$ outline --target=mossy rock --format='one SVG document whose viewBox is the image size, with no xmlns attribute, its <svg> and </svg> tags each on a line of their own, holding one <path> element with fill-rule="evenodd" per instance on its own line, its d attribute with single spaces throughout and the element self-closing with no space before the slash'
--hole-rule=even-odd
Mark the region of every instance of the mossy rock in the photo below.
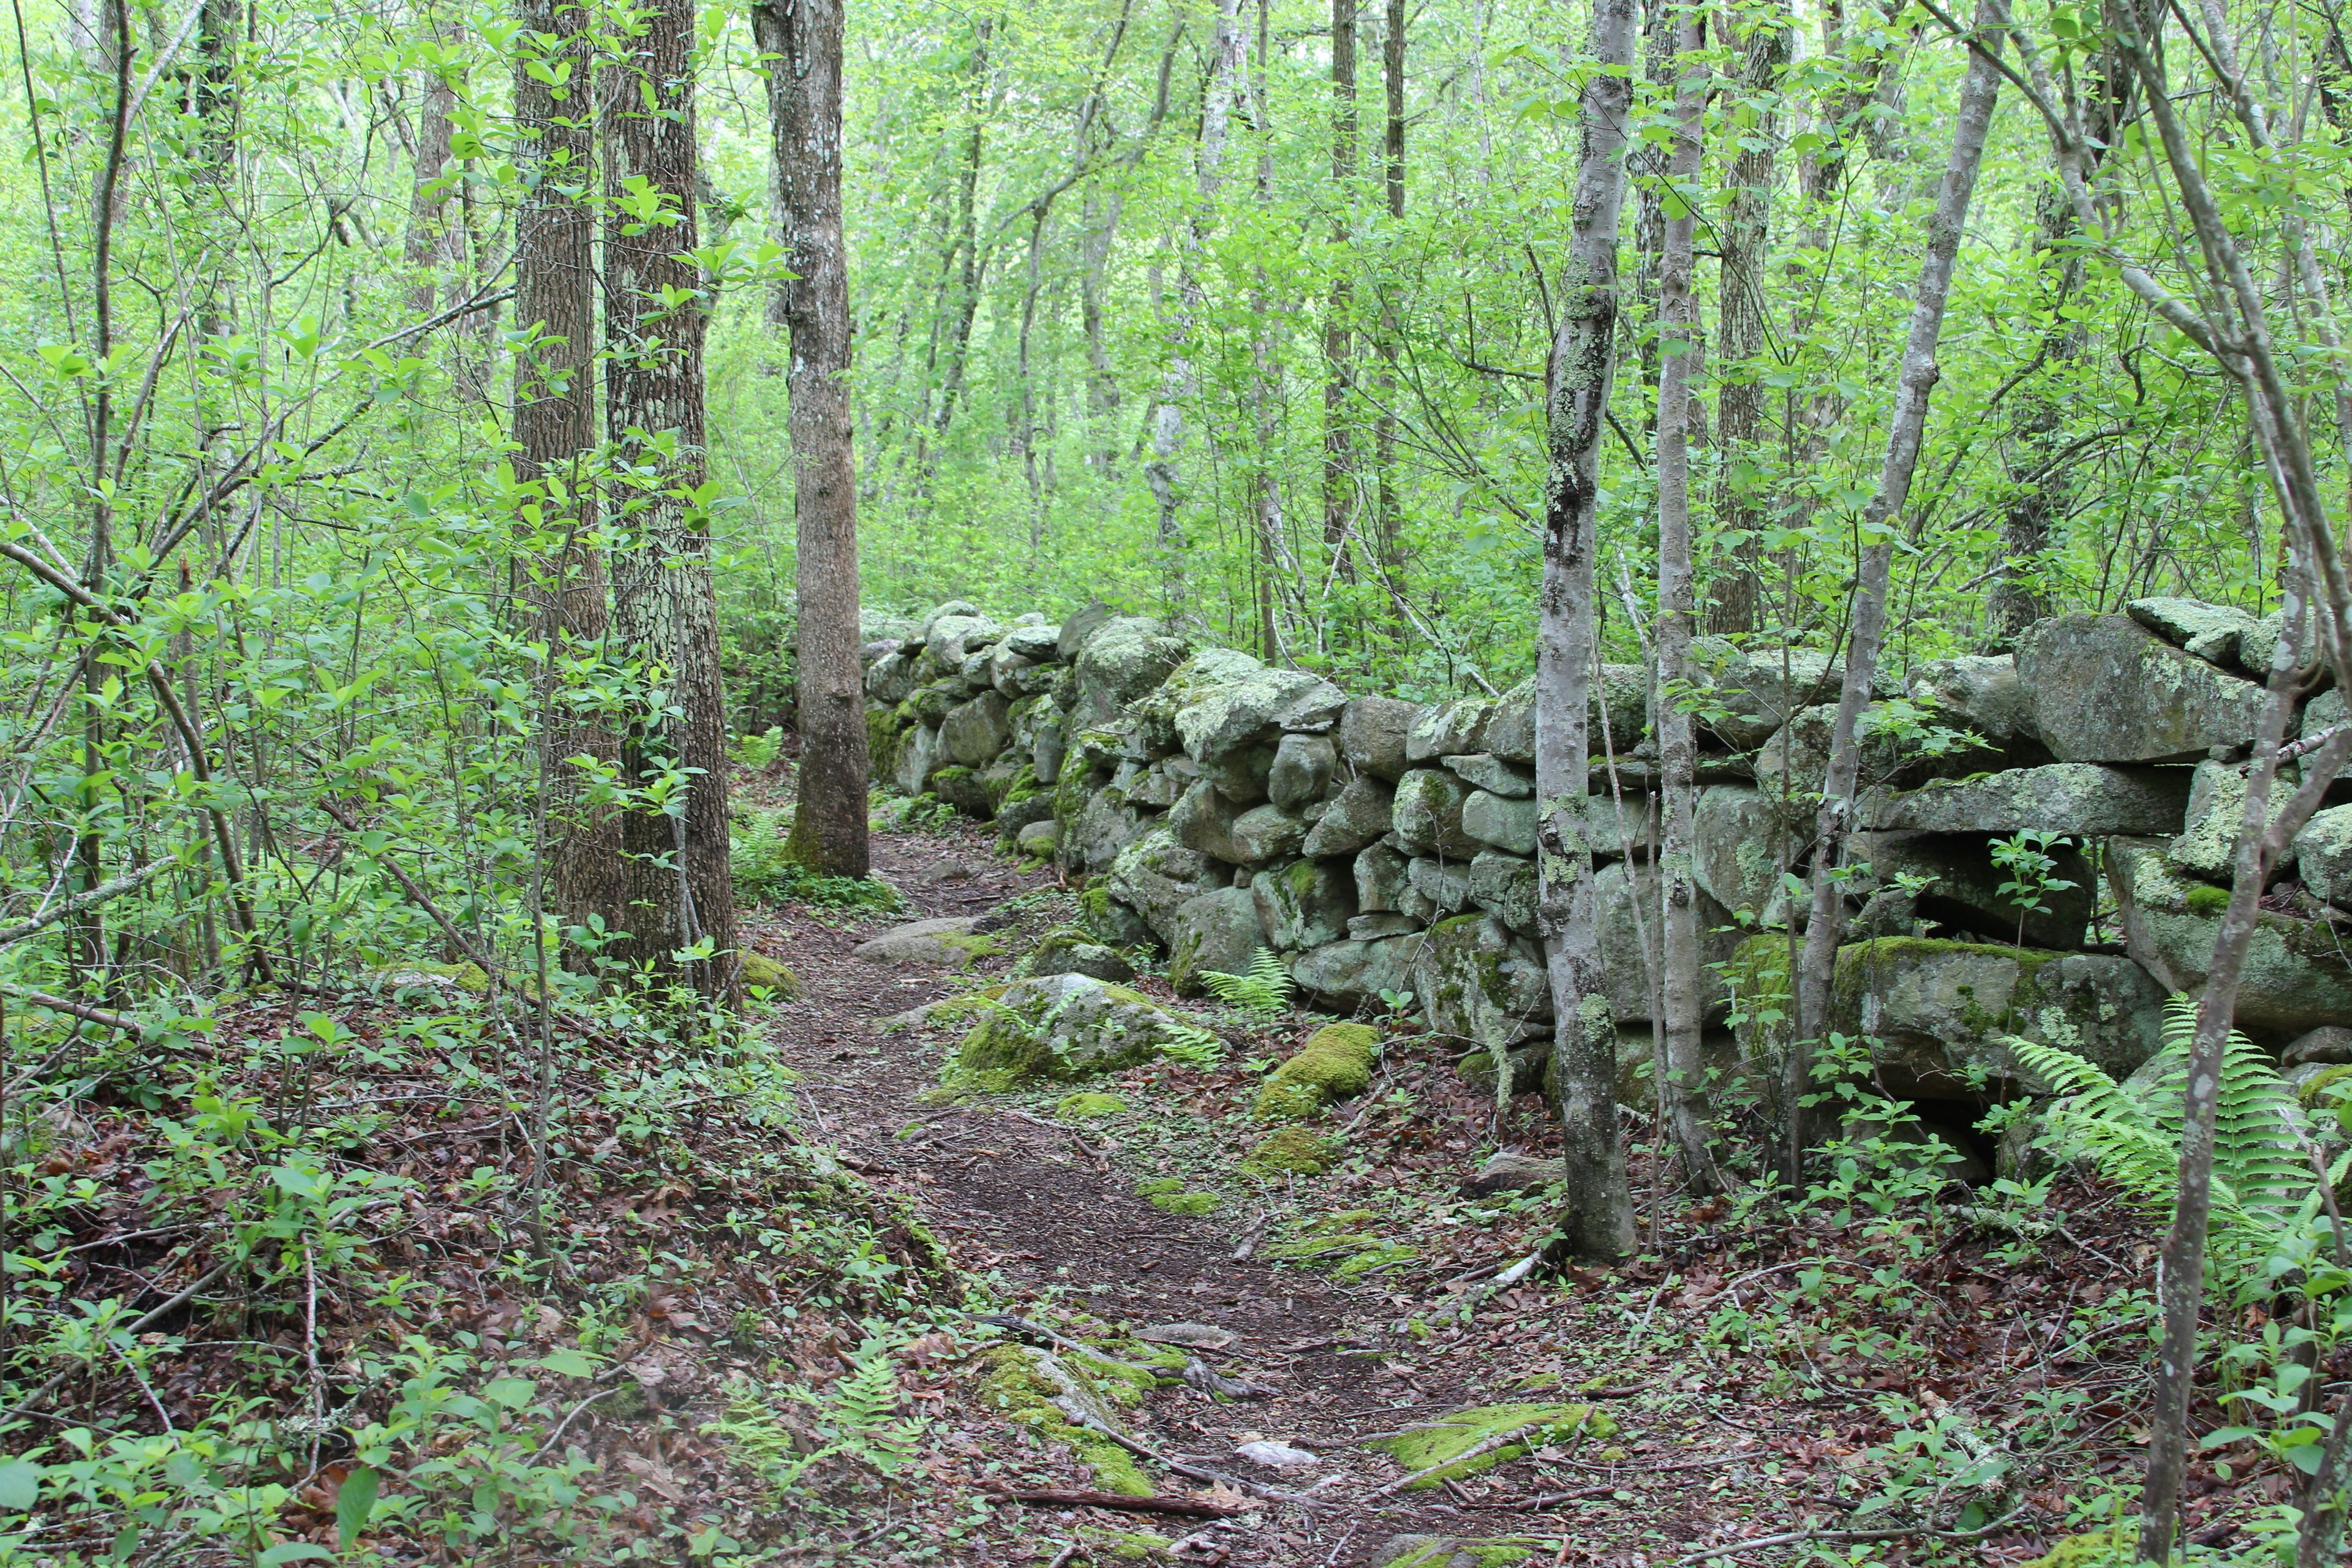
<svg viewBox="0 0 2352 1568">
<path fill-rule="evenodd" d="M 1509 1568 L 1529 1562 L 1541 1543 L 1529 1539 L 1472 1540 L 1419 1535 L 1393 1536 L 1375 1561 L 1378 1568 Z"/>
<path fill-rule="evenodd" d="M 1334 1023 L 1317 1031 L 1301 1050 L 1280 1065 L 1260 1088 L 1254 1112 L 1261 1120 L 1302 1120 L 1318 1114 L 1326 1104 L 1364 1092 L 1370 1086 L 1372 1063 L 1381 1041 L 1380 1031 L 1367 1025 Z"/>
<path fill-rule="evenodd" d="M 873 776 L 885 780 L 895 777 L 904 738 L 915 721 L 903 706 L 897 709 L 869 708 L 865 715 L 868 734 L 870 764 Z"/>
<path fill-rule="evenodd" d="M 795 999 L 804 994 L 805 988 L 787 966 L 755 951 L 745 948 L 740 954 L 740 977 L 746 988 L 763 987 L 770 993 L 770 1001 L 783 1001 Z"/>
<path fill-rule="evenodd" d="M 1279 1129 L 1259 1142 L 1240 1166 L 1244 1172 L 1258 1175 L 1321 1174 L 1328 1167 L 1329 1156 L 1325 1139 L 1307 1129 L 1295 1126 Z"/>
<path fill-rule="evenodd" d="M 2023 1564 L 2020 1568 L 2122 1568 L 2137 1560 L 2137 1533 L 2129 1527 L 2119 1525 L 2063 1539 L 2048 1553 Z"/>
<path fill-rule="evenodd" d="M 1419 1258 L 1422 1255 L 1418 1249 L 1404 1245 L 1386 1243 L 1356 1254 L 1340 1262 L 1332 1271 L 1336 1279 L 1353 1279 Z"/>
<path fill-rule="evenodd" d="M 1204 1215 L 1217 1211 L 1222 1206 L 1222 1200 L 1216 1193 L 1203 1189 L 1156 1194 L 1150 1199 L 1154 1206 L 1167 1213 L 1189 1215 Z"/>
<path fill-rule="evenodd" d="M 1317 1263 L 1326 1267 L 1336 1267 L 1339 1261 L 1369 1252 L 1383 1249 L 1390 1245 L 1384 1238 L 1373 1234 L 1337 1233 L 1305 1237 L 1264 1247 L 1262 1255 L 1274 1259 Z"/>
<path fill-rule="evenodd" d="M 1617 1424 L 1604 1412 L 1584 1404 L 1528 1402 L 1475 1407 L 1449 1415 L 1442 1420 L 1375 1440 L 1365 1446 L 1392 1457 L 1410 1474 L 1430 1471 L 1407 1489 L 1421 1490 L 1490 1470 L 1524 1456 L 1533 1448 L 1574 1438 L 1601 1438 L 1615 1435 Z M 1533 1428 L 1511 1442 L 1469 1458 L 1470 1451 L 1492 1438 L 1532 1424 Z"/>
<path fill-rule="evenodd" d="M 1080 1091 L 1066 1096 L 1056 1104 L 1055 1116 L 1064 1121 L 1091 1121 L 1124 1112 L 1129 1109 L 1126 1101 L 1115 1095 L 1088 1091 Z"/>
<path fill-rule="evenodd" d="M 1002 1346 L 987 1353 L 989 1371 L 981 1383 L 981 1401 L 1036 1435 L 1067 1446 L 1092 1468 L 1097 1488 L 1121 1495 L 1143 1497 L 1155 1495 L 1157 1489 L 1128 1452 L 1108 1438 L 1072 1421 L 1059 1401 L 1104 1403 L 1102 1389 L 1088 1369 L 1056 1361 L 1050 1363 L 1074 1387 L 1066 1387 L 1046 1371 L 1049 1363 L 1040 1354 L 1017 1346 Z"/>
<path fill-rule="evenodd" d="M 383 984 L 393 986 L 448 983 L 469 994 L 483 994 L 489 991 L 489 977 L 478 964 L 467 962 L 457 963 L 416 963 L 398 965 L 377 972 Z"/>
<path fill-rule="evenodd" d="M 2330 1091 L 2352 1087 L 2352 1065 L 2336 1065 L 2325 1068 L 2302 1081 L 2296 1088 L 2298 1100 L 2306 1110 L 2317 1109 L 2329 1103 L 2333 1097 Z"/>
<path fill-rule="evenodd" d="M 983 821 L 993 816 L 993 805 L 989 797 L 988 784 L 976 770 L 961 764 L 952 764 L 935 770 L 929 784 L 931 791 L 965 816 Z"/>
<path fill-rule="evenodd" d="M 1133 1187 L 1137 1194 L 1147 1198 L 1182 1191 L 1185 1184 L 1178 1177 L 1152 1177 L 1138 1180 Z"/>
</svg>

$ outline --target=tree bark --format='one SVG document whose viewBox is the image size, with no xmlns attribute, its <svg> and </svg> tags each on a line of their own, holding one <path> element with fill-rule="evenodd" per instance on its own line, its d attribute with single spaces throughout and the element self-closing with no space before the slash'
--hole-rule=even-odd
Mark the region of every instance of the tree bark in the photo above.
<svg viewBox="0 0 2352 1568">
<path fill-rule="evenodd" d="M 1344 579 L 1353 580 L 1353 564 L 1348 548 L 1355 501 L 1355 451 L 1351 429 L 1352 281 L 1345 257 L 1360 130 L 1357 102 L 1357 0 L 1331 0 L 1330 15 L 1333 103 L 1331 169 L 1332 198 L 1337 210 L 1331 236 L 1339 262 L 1335 266 L 1323 331 L 1328 377 L 1325 389 L 1323 538 L 1336 571 Z"/>
<path fill-rule="evenodd" d="M 1563 1227 L 1570 1249 L 1585 1259 L 1606 1260 L 1626 1256 L 1635 1244 L 1635 1226 L 1614 1091 L 1614 1026 L 1602 987 L 1593 858 L 1582 823 L 1590 785 L 1589 698 L 1599 629 L 1594 591 L 1599 458 L 1615 362 L 1619 241 L 1634 27 L 1634 0 L 1595 0 L 1589 52 L 1597 69 L 1583 87 L 1571 247 L 1559 275 L 1559 321 L 1549 360 L 1543 578 L 1540 591 L 1536 706 L 1537 789 L 1540 810 L 1539 914 L 1556 1020 L 1554 1051 L 1559 1072 L 1566 1175 Z"/>
<path fill-rule="evenodd" d="M 1382 573 L 1391 595 L 1402 594 L 1402 565 L 1395 466 L 1396 421 L 1392 413 L 1398 384 L 1397 369 L 1401 327 L 1392 292 L 1384 292 L 1381 308 L 1379 351 L 1381 358 L 1380 405 L 1374 430 L 1376 546 Z M 1402 220 L 1405 210 L 1405 83 L 1407 18 L 1403 0 L 1388 0 L 1381 37 L 1385 120 L 1383 142 L 1385 195 L 1391 220 Z"/>
<path fill-rule="evenodd" d="M 740 999 L 734 900 L 730 883 L 724 690 L 720 675 L 708 514 L 696 498 L 706 478 L 703 348 L 707 320 L 702 278 L 683 256 L 697 247 L 694 8 L 689 0 L 657 0 L 641 12 L 606 104 L 609 212 L 604 240 L 606 298 L 606 423 L 615 458 L 628 468 L 609 496 L 633 544 L 613 560 L 614 639 L 622 652 L 658 673 L 658 701 L 623 735 L 620 777 L 629 788 L 654 791 L 660 799 L 628 810 L 622 822 L 629 939 L 606 951 L 663 981 L 688 984 L 705 997 L 731 1005 Z M 620 203 L 633 190 L 658 199 L 657 211 L 635 213 Z M 706 956 L 680 958 L 701 944 Z"/>
<path fill-rule="evenodd" d="M 1662 908 L 1661 996 L 1665 1053 L 1664 1098 L 1670 1125 L 1692 1185 L 1706 1193 L 1722 1191 L 1723 1179 L 1709 1147 L 1710 1117 L 1701 1048 L 1704 1010 L 1699 981 L 1704 972 L 1694 862 L 1696 751 L 1694 717 L 1687 707 L 1672 697 L 1688 679 L 1696 619 L 1688 494 L 1688 385 L 1699 355 L 1691 289 L 1707 76 L 1698 62 L 1706 43 L 1701 12 L 1685 6 L 1675 29 L 1674 51 L 1681 59 L 1675 106 L 1675 137 L 1661 196 L 1658 402 L 1656 429 L 1659 537 L 1656 702 L 1663 806 L 1658 859 Z"/>
<path fill-rule="evenodd" d="M 1769 211 L 1780 116 L 1761 105 L 1774 90 L 1790 60 L 1791 26 L 1784 7 L 1760 15 L 1739 45 L 1742 62 L 1738 91 L 1759 107 L 1727 176 L 1728 199 L 1721 225 L 1717 370 L 1718 386 L 1715 441 L 1719 458 L 1717 487 L 1719 528 L 1731 542 L 1731 566 L 1715 584 L 1707 627 L 1717 634 L 1756 631 L 1761 616 L 1761 532 L 1766 520 L 1739 471 L 1761 434 L 1764 391 L 1756 379 L 1763 346 L 1763 282 L 1769 241 Z"/>
<path fill-rule="evenodd" d="M 978 242 L 977 187 L 983 156 L 992 18 L 984 14 L 975 18 L 968 93 L 966 145 L 958 177 L 953 294 L 948 322 L 947 360 L 935 427 L 942 437 L 949 427 L 966 377 L 970 343 L 985 270 Z"/>
<path fill-rule="evenodd" d="M 1923 441 L 1930 395 L 1940 373 L 1935 358 L 1957 257 L 2001 78 L 1984 54 L 1972 52 L 1957 108 L 1954 141 L 1928 232 L 1879 482 L 1856 530 L 1860 552 L 1844 673 L 1815 831 L 1809 920 L 1798 973 L 1798 1026 L 1789 1051 L 1783 1089 L 1787 1123 L 1783 1177 L 1792 1184 L 1798 1180 L 1806 1120 L 1803 1100 L 1812 1092 L 1811 1043 L 1824 1035 L 1838 941 L 1843 926 L 1841 873 L 1860 772 L 1859 721 L 1871 691 L 1884 630 L 1896 516 L 1906 504 Z M 1976 30 L 1984 35 L 2000 16 L 1998 0 L 1980 0 Z"/>
<path fill-rule="evenodd" d="M 448 218 L 449 195 L 444 182 L 452 153 L 456 90 L 438 70 L 427 71 L 419 117 L 404 256 L 413 276 L 406 300 L 412 313 L 430 315 L 436 301 L 441 275 L 457 256 L 458 237 Z"/>
<path fill-rule="evenodd" d="M 531 599 L 556 659 L 594 656 L 609 631 L 606 563 L 595 538 L 598 495 L 584 464 L 598 445 L 593 358 L 595 344 L 594 209 L 586 196 L 595 168 L 591 49 L 579 6 L 561 0 L 521 0 L 518 18 L 544 43 L 517 60 L 513 94 L 527 185 L 516 222 L 516 321 L 533 332 L 534 345 L 514 366 L 513 460 L 518 480 L 544 484 Z M 548 867 L 554 912 L 566 927 L 626 929 L 620 818 L 614 811 L 587 805 L 587 775 L 568 760 L 583 755 L 606 767 L 619 762 L 619 737 L 599 717 L 577 715 L 551 681 L 540 739 L 550 784 Z M 559 88 L 525 68 L 534 62 L 563 80 Z"/>
<path fill-rule="evenodd" d="M 780 303 L 790 342 L 789 426 L 795 479 L 798 725 L 802 742 L 793 825 L 786 848 L 788 858 L 825 876 L 864 877 L 870 868 L 867 821 L 869 754 L 859 653 L 859 570 L 849 375 L 853 344 L 842 200 L 844 14 L 840 0 L 764 0 L 752 7 L 753 34 L 767 64 L 774 206 L 793 279 L 783 283 Z"/>
</svg>

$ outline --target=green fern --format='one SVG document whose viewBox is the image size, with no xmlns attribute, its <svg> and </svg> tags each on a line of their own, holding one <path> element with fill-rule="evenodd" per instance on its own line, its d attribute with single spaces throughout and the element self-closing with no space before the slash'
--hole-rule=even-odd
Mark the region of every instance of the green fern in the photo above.
<svg viewBox="0 0 2352 1568">
<path fill-rule="evenodd" d="M 914 1456 L 920 1423 L 898 1416 L 899 1392 L 896 1370 L 882 1341 L 868 1339 L 851 1353 L 852 1371 L 821 1394 L 795 1385 L 781 1391 L 785 1397 L 816 1408 L 813 1433 L 799 1434 L 782 1420 L 756 1384 L 740 1379 L 729 1388 L 727 1415 L 701 1428 L 704 1434 L 724 1437 L 738 1456 L 781 1494 L 793 1492 L 809 1468 L 826 1459 L 845 1458 L 887 1477 L 903 1468 Z"/>
<path fill-rule="evenodd" d="M 2307 1161 L 2313 1135 L 2294 1093 L 2266 1057 L 2242 1033 L 2232 1030 L 2225 1048 L 2215 1131 L 2210 1247 L 2217 1285 L 2255 1282 L 2272 1254 L 2290 1246 L 2315 1219 L 2322 1204 Z M 2145 1208 L 2167 1211 L 2177 1193 L 2188 1065 L 2195 1027 L 2195 1004 L 2183 996 L 2168 1007 L 2162 1048 L 2139 1085 L 2121 1084 L 2073 1052 L 2012 1037 L 2003 1042 L 2015 1062 L 2048 1084 L 2057 1097 L 2045 1114 L 2047 1143 L 2072 1157 L 2085 1158 Z"/>
<path fill-rule="evenodd" d="M 1160 1053 L 1171 1058 L 1202 1070 L 1214 1069 L 1223 1059 L 1225 1043 L 1208 1029 L 1194 1026 L 1179 1024 L 1171 1026 L 1160 1046 Z"/>
<path fill-rule="evenodd" d="M 1278 956 L 1262 946 L 1256 950 L 1246 971 L 1239 974 L 1211 971 L 1200 971 L 1200 978 L 1217 999 L 1262 1018 L 1278 1017 L 1289 1008 L 1294 986 L 1292 976 Z"/>
</svg>

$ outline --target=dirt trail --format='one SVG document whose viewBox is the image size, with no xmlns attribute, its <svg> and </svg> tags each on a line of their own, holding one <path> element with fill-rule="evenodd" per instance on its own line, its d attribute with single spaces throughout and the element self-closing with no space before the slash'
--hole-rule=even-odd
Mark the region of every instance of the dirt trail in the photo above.
<svg viewBox="0 0 2352 1568">
<path fill-rule="evenodd" d="M 916 913 L 829 927 L 798 915 L 772 921 L 754 938 L 793 964 L 809 996 L 788 1010 L 781 1029 L 814 1122 L 845 1163 L 879 1186 L 914 1197 L 923 1218 L 965 1269 L 993 1277 L 1040 1318 L 1058 1300 L 1117 1323 L 1206 1323 L 1238 1336 L 1231 1348 L 1210 1358 L 1221 1372 L 1277 1387 L 1275 1397 L 1221 1405 L 1189 1388 L 1162 1389 L 1130 1415 L 1132 1435 L 1165 1455 L 1265 1485 L 1297 1489 L 1338 1470 L 1366 1474 L 1355 1440 L 1463 1402 L 1456 1386 L 1376 1378 L 1386 1298 L 1376 1285 L 1351 1289 L 1308 1271 L 1235 1259 L 1251 1215 L 1193 1217 L 1161 1212 L 1133 1191 L 1139 1170 L 1097 1153 L 1069 1128 L 996 1107 L 924 1104 L 918 1097 L 936 1083 L 940 1052 L 877 1026 L 887 1017 L 954 993 L 946 975 L 873 965 L 851 956 L 857 942 L 913 917 L 985 914 L 1013 897 L 1053 883 L 1051 872 L 1020 873 L 969 837 L 877 837 L 876 871 L 907 891 Z M 1486 1536 L 1508 1528 L 1508 1516 L 1467 1514 L 1441 1500 L 1371 1510 L 1344 1502 L 1313 1511 L 1286 1506 L 1252 1529 L 1225 1524 L 1195 1533 L 1179 1561 L 1244 1564 L 1360 1564 L 1397 1532 Z M 1234 1458 L 1236 1442 L 1263 1435 L 1326 1454 L 1323 1467 L 1286 1476 Z M 1199 1521 L 1138 1517 L 1128 1525 L 1185 1537 Z M 1023 1542 L 1007 1553 L 975 1545 L 971 1562 L 1023 1562 Z M 1006 1532 L 1015 1542 L 1031 1526 L 1006 1509 Z M 1161 1475 L 1164 1489 L 1189 1489 L 1197 1484 Z"/>
</svg>

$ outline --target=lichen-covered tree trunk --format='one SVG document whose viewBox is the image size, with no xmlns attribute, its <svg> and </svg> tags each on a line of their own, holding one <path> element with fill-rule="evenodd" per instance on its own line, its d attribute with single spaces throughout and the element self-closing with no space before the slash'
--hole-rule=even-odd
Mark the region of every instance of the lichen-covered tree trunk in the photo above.
<svg viewBox="0 0 2352 1568">
<path fill-rule="evenodd" d="M 852 339 L 841 192 L 843 16 L 840 0 L 769 0 L 751 8 L 755 37 L 767 64 L 774 208 L 793 277 L 781 288 L 780 303 L 790 342 L 789 428 L 793 460 L 796 527 L 796 672 L 801 752 L 790 857 L 824 875 L 862 877 L 870 868 L 866 825 L 869 760 L 859 654 L 859 570 L 849 387 Z"/>
<path fill-rule="evenodd" d="M 2001 78 L 1983 55 L 1972 53 L 1957 107 L 1954 142 L 1928 229 L 1879 483 L 1857 527 L 1861 548 L 1843 679 L 1815 829 L 1809 918 L 1798 973 L 1798 1028 L 1787 1058 L 1783 1092 L 1787 1127 L 1782 1174 L 1794 1184 L 1806 1133 L 1803 1100 L 1812 1092 L 1810 1043 L 1824 1036 L 1837 944 L 1843 928 L 1841 871 L 1859 777 L 1861 754 L 1859 722 L 1871 691 L 1884 632 L 1895 521 L 1906 503 L 1922 445 L 1930 395 L 1940 373 L 1935 357 L 1958 252 Z M 1983 0 L 1977 23 L 1980 33 L 1999 19 L 1998 0 Z"/>
<path fill-rule="evenodd" d="M 622 821 L 628 938 L 607 952 L 716 1000 L 740 998 L 730 858 L 725 717 L 708 517 L 697 497 L 705 478 L 704 281 L 683 256 L 697 247 L 693 5 L 687 0 L 657 0 L 640 16 L 604 110 L 609 208 L 604 240 L 606 300 L 606 424 L 615 459 L 628 468 L 606 498 L 631 542 L 613 559 L 613 639 L 622 652 L 661 672 L 656 701 L 623 735 L 620 776 L 630 788 L 654 790 L 661 798 L 628 811 Z M 657 214 L 635 212 L 617 199 L 634 189 L 658 199 Z"/>
<path fill-rule="evenodd" d="M 584 466 L 599 442 L 593 359 L 595 348 L 594 213 L 584 194 L 596 167 L 588 46 L 578 5 L 526 0 L 518 14 L 532 34 L 553 40 L 550 47 L 518 59 L 513 94 L 527 187 L 516 219 L 515 319 L 533 338 L 514 369 L 513 461 L 518 480 L 545 482 L 531 600 L 556 658 L 593 654 L 609 632 L 606 562 L 594 542 L 598 496 Z M 568 760 L 584 756 L 605 767 L 618 763 L 619 738 L 600 717 L 576 714 L 551 682 L 540 740 L 549 784 L 547 855 L 551 906 L 563 926 L 588 927 L 594 917 L 611 930 L 625 926 L 620 819 L 615 813 L 586 804 L 586 773 Z M 561 88 L 543 77 L 562 76 Z"/>
<path fill-rule="evenodd" d="M 1351 425 L 1352 280 L 1343 259 L 1334 269 L 1324 324 L 1324 350 L 1326 361 L 1323 499 L 1323 537 L 1336 573 L 1352 580 L 1354 566 L 1348 549 L 1356 500 L 1356 454 Z M 1349 236 L 1346 218 L 1355 175 L 1358 135 L 1357 81 L 1358 33 L 1356 0 L 1331 0 L 1330 15 L 1333 101 L 1331 174 L 1334 204 L 1342 216 L 1333 225 L 1334 255 L 1343 255 Z"/>
<path fill-rule="evenodd" d="M 1696 618 L 1688 493 L 1689 384 L 1698 354 L 1691 289 L 1706 80 L 1696 61 L 1706 41 L 1699 13 L 1685 8 L 1674 33 L 1674 52 L 1681 60 L 1675 110 L 1675 136 L 1661 204 L 1658 401 L 1656 421 L 1659 545 L 1655 704 L 1663 800 L 1658 862 L 1661 905 L 1661 995 L 1665 1056 L 1663 1092 L 1669 1122 L 1692 1184 L 1706 1192 L 1720 1191 L 1723 1184 L 1709 1146 L 1709 1118 L 1701 1053 L 1703 968 L 1694 858 L 1696 752 L 1694 715 L 1673 696 L 1688 681 Z"/>
<path fill-rule="evenodd" d="M 1622 205 L 1634 21 L 1633 0 L 1595 0 L 1589 52 L 1597 69 L 1583 87 L 1571 246 L 1559 276 L 1559 319 L 1548 365 L 1547 457 L 1536 700 L 1537 789 L 1539 805 L 1539 916 L 1554 1007 L 1566 1169 L 1564 1233 L 1574 1254 L 1596 1261 L 1623 1257 L 1635 1246 L 1635 1226 L 1614 1090 L 1615 1029 L 1602 984 L 1593 858 L 1584 826 L 1590 776 L 1589 702 L 1599 623 L 1594 597 L 1599 457 L 1615 360 L 1620 216 Z"/>
</svg>

